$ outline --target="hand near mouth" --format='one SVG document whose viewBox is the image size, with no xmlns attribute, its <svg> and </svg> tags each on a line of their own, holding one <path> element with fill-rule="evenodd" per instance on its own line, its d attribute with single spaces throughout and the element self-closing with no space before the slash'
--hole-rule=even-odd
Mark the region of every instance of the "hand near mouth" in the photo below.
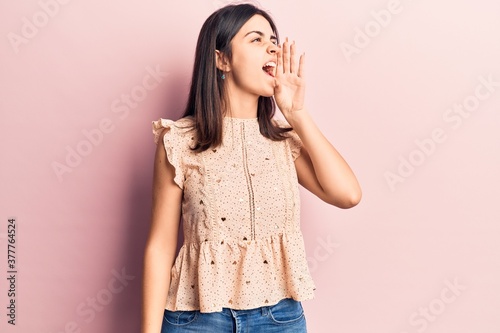
<svg viewBox="0 0 500 333">
<path fill-rule="evenodd" d="M 304 72 L 305 62 L 305 54 L 302 54 L 299 59 L 298 67 L 295 58 L 296 47 L 295 42 L 289 43 L 288 38 L 287 37 L 277 55 L 277 65 L 275 79 L 274 97 L 279 108 L 289 123 L 293 116 L 293 112 L 304 110 L 305 86 Z"/>
</svg>

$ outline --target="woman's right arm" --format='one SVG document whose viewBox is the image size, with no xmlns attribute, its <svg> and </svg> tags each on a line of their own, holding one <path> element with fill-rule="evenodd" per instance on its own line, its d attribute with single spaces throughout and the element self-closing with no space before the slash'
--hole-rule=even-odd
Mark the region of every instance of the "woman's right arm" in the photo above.
<svg viewBox="0 0 500 333">
<path fill-rule="evenodd" d="M 162 324 L 163 315 L 170 283 L 170 272 L 175 260 L 179 223 L 181 212 L 182 189 L 174 181 L 175 169 L 168 161 L 163 142 L 164 130 L 161 134 L 157 146 L 154 163 L 152 217 L 150 230 L 145 249 L 143 273 L 143 296 L 141 333 L 160 333 Z"/>
</svg>

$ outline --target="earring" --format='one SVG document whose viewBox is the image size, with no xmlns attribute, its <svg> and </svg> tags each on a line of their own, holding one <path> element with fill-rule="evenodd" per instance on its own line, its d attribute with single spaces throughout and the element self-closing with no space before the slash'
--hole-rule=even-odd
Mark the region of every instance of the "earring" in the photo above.
<svg viewBox="0 0 500 333">
<path fill-rule="evenodd" d="M 225 74 L 222 74 L 221 77 L 222 81 L 223 80 L 226 78 Z"/>
</svg>

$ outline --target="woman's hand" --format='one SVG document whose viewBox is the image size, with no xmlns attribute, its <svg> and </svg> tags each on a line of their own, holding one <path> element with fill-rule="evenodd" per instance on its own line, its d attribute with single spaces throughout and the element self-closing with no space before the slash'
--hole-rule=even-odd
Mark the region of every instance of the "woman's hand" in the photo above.
<svg viewBox="0 0 500 333">
<path fill-rule="evenodd" d="M 292 124 L 295 112 L 299 112 L 304 109 L 305 89 L 304 69 L 305 65 L 305 53 L 300 56 L 298 66 L 295 57 L 296 47 L 295 42 L 289 43 L 288 38 L 287 38 L 278 52 L 277 57 L 277 66 L 275 78 L 275 84 L 274 97 L 279 108 L 289 123 Z"/>
<path fill-rule="evenodd" d="M 300 55 L 298 67 L 295 58 L 295 42 L 289 43 L 287 38 L 277 55 L 277 66 L 275 78 L 275 93 L 274 97 L 279 108 L 288 122 L 298 135 L 302 142 L 301 154 L 295 161 L 295 166 L 300 184 L 327 203 L 342 208 L 349 208 L 358 204 L 361 199 L 361 189 L 355 175 L 347 163 L 319 129 L 304 106 L 305 88 L 304 68 L 305 60 L 304 54 Z"/>
</svg>

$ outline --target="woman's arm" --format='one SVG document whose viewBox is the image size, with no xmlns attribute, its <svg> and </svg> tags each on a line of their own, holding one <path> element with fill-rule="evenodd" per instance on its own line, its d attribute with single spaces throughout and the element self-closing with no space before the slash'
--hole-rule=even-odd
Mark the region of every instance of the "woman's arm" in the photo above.
<svg viewBox="0 0 500 333">
<path fill-rule="evenodd" d="M 163 143 L 164 130 L 161 135 L 156 150 L 154 165 L 153 190 L 152 218 L 149 235 L 145 249 L 143 275 L 142 333 L 160 333 L 170 280 L 170 270 L 174 263 L 177 245 L 178 232 L 181 209 L 182 190 L 174 181 L 175 170 L 167 159 Z"/>
<path fill-rule="evenodd" d="M 275 101 L 288 122 L 299 136 L 303 144 L 302 154 L 295 160 L 296 169 L 300 184 L 326 202 L 341 208 L 349 208 L 354 206 L 361 200 L 361 191 L 358 181 L 347 163 L 320 131 L 304 107 L 305 85 L 305 53 L 300 56 L 298 66 L 295 59 L 296 46 L 295 42 L 289 43 L 288 37 L 277 54 L 277 66 L 275 80 Z"/>
<path fill-rule="evenodd" d="M 324 201 L 341 208 L 350 208 L 358 204 L 361 198 L 361 188 L 355 176 L 350 167 L 329 141 L 323 135 L 310 116 L 305 110 L 294 112 L 293 121 L 291 125 L 299 136 L 303 144 L 300 155 L 295 161 L 295 165 L 300 184 Z"/>
</svg>

